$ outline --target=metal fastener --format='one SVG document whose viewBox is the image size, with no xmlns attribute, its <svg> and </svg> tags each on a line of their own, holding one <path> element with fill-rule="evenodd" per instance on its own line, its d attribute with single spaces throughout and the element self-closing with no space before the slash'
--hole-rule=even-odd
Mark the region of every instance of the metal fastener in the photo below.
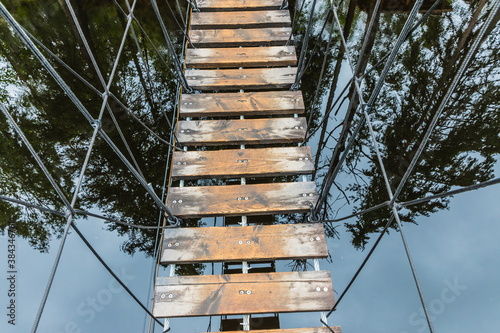
<svg viewBox="0 0 500 333">
<path fill-rule="evenodd" d="M 249 197 L 246 197 L 243 199 L 248 200 L 249 200 Z"/>
<path fill-rule="evenodd" d="M 309 196 L 311 196 L 311 197 L 315 195 L 312 193 L 310 193 Z"/>
<path fill-rule="evenodd" d="M 172 245 L 172 243 L 168 243 L 168 245 L 166 246 L 171 247 Z"/>
<path fill-rule="evenodd" d="M 165 298 L 165 294 L 161 294 L 160 296 L 161 298 Z"/>
<path fill-rule="evenodd" d="M 249 240 L 245 243 L 250 244 L 251 244 L 251 241 Z"/>
<path fill-rule="evenodd" d="M 307 193 L 303 193 L 302 196 L 305 197 L 307 196 Z"/>
<path fill-rule="evenodd" d="M 322 289 L 326 292 L 329 290 L 327 289 L 329 288 L 325 287 Z"/>
<path fill-rule="evenodd" d="M 177 200 L 173 200 L 174 205 L 176 202 L 177 204 Z"/>
<path fill-rule="evenodd" d="M 180 133 L 184 133 L 186 131 L 184 130 L 180 130 Z"/>
<path fill-rule="evenodd" d="M 239 294 L 243 294 L 246 292 L 243 290 L 241 290 L 240 289 Z"/>
<path fill-rule="evenodd" d="M 319 242 L 320 238 L 319 236 L 315 238 L 317 239 L 315 240 L 318 240 Z"/>
<path fill-rule="evenodd" d="M 321 289 L 322 288 L 318 287 L 317 286 L 316 291 L 321 291 Z"/>
<path fill-rule="evenodd" d="M 248 295 L 252 294 L 252 291 L 251 290 L 247 290 L 246 292 Z"/>
<path fill-rule="evenodd" d="M 243 241 L 241 240 L 237 242 L 241 245 L 242 243 L 243 245 Z"/>
<path fill-rule="evenodd" d="M 242 200 L 242 197 L 238 197 L 237 200 Z"/>
<path fill-rule="evenodd" d="M 183 201 L 181 198 L 179 201 L 178 199 L 178 203 L 182 203 Z"/>
<path fill-rule="evenodd" d="M 168 297 L 169 298 L 173 298 L 173 294 L 169 294 Z"/>
<path fill-rule="evenodd" d="M 175 242 L 175 246 L 179 246 L 179 245 L 178 241 L 176 244 Z"/>
<path fill-rule="evenodd" d="M 314 241 L 314 238 L 312 237 L 311 236 L 310 241 Z"/>
</svg>

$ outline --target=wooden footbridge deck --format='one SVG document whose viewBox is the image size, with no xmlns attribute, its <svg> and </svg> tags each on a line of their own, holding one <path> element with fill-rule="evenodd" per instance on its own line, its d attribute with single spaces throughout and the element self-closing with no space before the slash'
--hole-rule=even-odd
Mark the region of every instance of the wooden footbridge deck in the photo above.
<svg viewBox="0 0 500 333">
<path fill-rule="evenodd" d="M 159 277 L 155 284 L 154 315 L 161 318 L 227 315 L 271 314 L 288 312 L 329 311 L 334 304 L 334 294 L 329 271 L 275 272 L 274 260 L 311 259 L 327 258 L 328 253 L 323 226 L 319 224 L 262 224 L 270 214 L 308 213 L 317 200 L 316 184 L 301 177 L 296 181 L 269 182 L 268 178 L 307 175 L 314 171 L 310 148 L 299 144 L 305 137 L 307 130 L 302 93 L 288 90 L 295 81 L 297 57 L 294 49 L 289 10 L 281 10 L 282 0 L 198 0 L 199 12 L 192 12 L 189 35 L 191 42 L 185 57 L 185 75 L 189 86 L 203 93 L 182 95 L 176 132 L 177 140 L 186 150 L 174 152 L 171 179 L 180 181 L 180 187 L 169 187 L 167 205 L 174 215 L 184 219 L 223 216 L 226 227 L 179 228 L 166 230 L 162 245 L 161 264 L 224 262 L 224 275 L 182 276 Z M 239 184 L 212 186 L 184 186 L 184 181 L 197 179 L 238 179 Z M 320 333 L 332 332 L 327 327 L 286 329 L 275 327 L 257 332 Z M 254 265 L 263 264 L 269 268 L 249 269 L 248 262 Z M 252 329 L 252 321 L 245 328 L 240 322 L 238 329 Z M 242 268 L 231 269 L 237 262 Z M 337 327 L 330 327 L 337 333 L 341 330 Z M 247 184 L 247 178 L 252 178 L 251 184 Z"/>
</svg>

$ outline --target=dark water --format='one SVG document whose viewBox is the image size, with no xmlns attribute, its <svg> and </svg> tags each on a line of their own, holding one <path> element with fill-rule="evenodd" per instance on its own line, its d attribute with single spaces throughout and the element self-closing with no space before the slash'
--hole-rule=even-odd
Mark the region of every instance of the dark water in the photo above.
<svg viewBox="0 0 500 333">
<path fill-rule="evenodd" d="M 498 242 L 499 226 L 498 187 L 493 187 L 448 198 L 438 199 L 401 209 L 401 217 L 437 331 L 464 330 L 495 333 L 500 309 Z M 479 32 L 494 1 L 454 1 L 452 11 L 432 16 L 406 40 L 370 113 L 392 191 L 397 188 L 441 102 Z M 424 153 L 397 200 L 403 202 L 490 180 L 498 176 L 500 114 L 498 105 L 499 51 L 498 23 L 495 19 L 438 122 Z M 71 198 L 93 130 L 67 96 L 11 31 L 4 20 L 0 18 L 0 102 L 9 110 L 67 197 Z M 71 234 L 38 332 L 141 332 L 148 326 L 142 311 L 113 281 L 75 235 Z M 350 87 L 342 94 L 352 75 L 327 5 L 318 1 L 313 32 L 309 42 L 308 65 L 302 84 L 314 136 L 308 141 L 317 155 L 318 173 L 314 176 L 319 185 L 323 183 L 340 137 L 344 120 L 348 138 L 361 118 L 359 112 L 345 118 L 358 105 Z M 330 322 L 344 327 L 344 331 L 427 332 L 399 233 L 392 227 Z M 149 1 L 137 1 L 135 14 L 145 32 L 134 22 L 137 39 L 127 38 L 110 91 L 161 138 L 170 140 L 170 121 L 175 110 L 176 83 L 164 38 Z M 7 258 L 7 226 L 15 224 L 18 248 L 17 326 L 8 325 L 6 316 L 0 324 L 10 332 L 27 332 L 31 327 L 65 223 L 65 218 L 0 201 L 0 228 L 5 232 L 0 251 Z M 106 143 L 96 140 L 76 207 L 142 225 L 156 226 L 159 213 L 153 201 Z M 93 219 L 79 219 L 77 224 L 88 239 L 147 305 L 150 301 L 149 287 L 157 234 L 156 230 L 138 230 Z M 64 2 L 1 1 L 21 25 L 99 91 L 104 90 Z M 367 128 L 363 126 L 337 177 L 325 206 L 318 211 L 318 219 L 338 218 L 388 201 L 388 195 Z M 359 67 L 358 75 L 373 68 L 391 49 L 408 16 L 404 13 L 372 13 L 370 2 L 362 2 L 363 12 L 354 1 L 344 1 L 340 15 L 349 47 L 349 55 Z M 0 194 L 57 210 L 64 210 L 64 205 L 2 114 L 0 118 Z M 102 120 L 103 129 L 140 171 L 161 198 L 169 146 L 149 132 L 112 98 Z M 386 207 L 339 223 L 327 224 L 332 261 L 322 263 L 322 268 L 331 270 L 337 293 L 344 289 L 369 248 L 391 214 Z M 114 1 L 72 1 L 75 12 L 106 82 L 109 78 L 126 25 L 126 18 Z M 103 99 L 45 53 L 44 54 L 94 118 L 98 116 Z M 182 50 L 182 24 L 185 2 L 157 1 L 179 55 Z M 320 327 L 319 314 L 281 315 L 282 327 Z M 205 332 L 209 319 L 173 320 L 172 327 L 175 332 Z M 361 85 L 367 101 L 384 65 L 369 71 Z M 367 23 L 367 12 L 376 17 L 376 33 L 368 37 L 368 48 L 359 55 Z M 307 3 L 296 27 L 299 51 L 311 5 Z M 199 273 L 205 268 L 188 266 L 181 268 L 187 274 Z M 332 109 L 328 123 L 322 122 L 325 110 Z M 0 292 L 7 307 L 9 299 L 6 288 Z M 329 56 L 323 61 L 331 35 Z M 218 331 L 218 319 L 214 318 L 213 331 Z M 126 11 L 126 2 L 118 2 Z M 211 225 L 213 220 L 199 222 Z"/>
</svg>

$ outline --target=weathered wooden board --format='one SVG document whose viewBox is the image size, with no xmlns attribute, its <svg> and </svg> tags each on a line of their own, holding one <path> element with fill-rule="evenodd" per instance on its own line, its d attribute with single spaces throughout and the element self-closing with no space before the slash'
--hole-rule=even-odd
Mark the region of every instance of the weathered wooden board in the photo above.
<svg viewBox="0 0 500 333">
<path fill-rule="evenodd" d="M 253 46 L 286 45 L 289 40 L 293 42 L 292 32 L 290 27 L 285 27 L 283 28 L 244 29 L 219 29 L 197 30 L 190 30 L 189 35 L 191 44 L 197 47 L 228 47 Z"/>
<path fill-rule="evenodd" d="M 290 14 L 288 10 L 268 10 L 264 11 L 242 11 L 220 12 L 192 12 L 190 30 L 201 29 L 221 29 L 258 28 L 281 27 L 289 27 L 291 23 Z"/>
<path fill-rule="evenodd" d="M 259 330 L 256 332 L 261 333 L 331 333 L 331 332 L 328 328 L 324 327 L 320 327 L 316 328 L 305 328 L 283 329 L 274 329 L 269 330 L 267 329 L 263 330 Z M 341 333 L 341 327 L 339 326 L 331 326 L 330 328 L 336 333 Z M 241 331 L 227 331 L 224 333 L 241 333 Z"/>
<path fill-rule="evenodd" d="M 219 145 L 263 144 L 300 142 L 305 138 L 307 124 L 305 117 L 299 117 L 295 118 L 277 118 L 255 119 L 211 120 L 187 121 L 179 121 L 177 125 L 176 136 L 179 143 L 188 146 Z"/>
<path fill-rule="evenodd" d="M 186 70 L 185 73 L 188 85 L 193 89 L 205 91 L 220 90 L 261 89 L 277 89 L 290 88 L 295 80 L 297 69 L 296 67 L 285 68 L 261 68 L 239 69 L 191 70 Z"/>
<path fill-rule="evenodd" d="M 179 276 L 158 278 L 156 283 L 153 313 L 155 317 L 186 317 L 197 316 L 270 313 L 285 312 L 328 311 L 334 306 L 334 296 L 330 274 L 326 271 L 307 271 L 303 272 L 269 273 L 222 275 L 188 276 Z"/>
<path fill-rule="evenodd" d="M 246 116 L 283 114 L 303 114 L 305 109 L 301 91 L 271 91 L 269 92 L 227 93 L 184 94 L 181 96 L 180 117 L 212 117 L 241 115 Z"/>
<path fill-rule="evenodd" d="M 197 0 L 198 7 L 203 11 L 230 11 L 239 10 L 237 11 L 246 10 L 277 10 L 281 8 L 283 1 L 281 0 Z"/>
<path fill-rule="evenodd" d="M 274 183 L 243 185 L 209 186 L 177 187 L 170 187 L 167 196 L 167 207 L 171 210 L 172 214 L 181 218 L 192 218 L 222 216 L 259 215 L 297 213 L 304 213 L 309 211 L 311 206 L 315 204 L 317 200 L 316 186 L 314 182 L 294 182 L 290 183 Z"/>
<path fill-rule="evenodd" d="M 173 155 L 172 174 L 172 179 L 228 178 L 251 177 L 269 177 L 289 175 L 297 175 L 310 174 L 315 170 L 312 161 L 311 147 L 303 146 L 301 147 L 269 148 L 257 149 L 238 149 L 211 151 L 175 151 Z"/>
<path fill-rule="evenodd" d="M 292 259 L 326 258 L 328 255 L 323 224 L 289 224 L 262 226 L 228 227 L 215 227 L 181 228 L 167 230 L 164 235 L 161 259 L 161 264 L 183 264 L 205 262 L 258 261 Z"/>
<path fill-rule="evenodd" d="M 271 46 L 269 47 L 256 47 L 234 48 L 206 48 L 188 49 L 186 55 L 185 63 L 187 68 L 227 68 L 250 67 L 283 66 L 295 66 L 297 62 L 296 52 L 294 46 Z"/>
</svg>

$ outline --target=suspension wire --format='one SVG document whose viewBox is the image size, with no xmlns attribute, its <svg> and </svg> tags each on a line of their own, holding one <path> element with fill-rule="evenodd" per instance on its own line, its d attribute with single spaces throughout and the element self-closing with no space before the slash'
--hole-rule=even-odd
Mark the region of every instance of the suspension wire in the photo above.
<svg viewBox="0 0 500 333">
<path fill-rule="evenodd" d="M 474 55 L 482 43 L 488 29 L 488 28 L 493 21 L 499 10 L 500 6 L 500 2 L 496 0 L 486 20 L 478 34 L 473 44 L 467 53 L 460 67 L 455 75 L 453 80 L 449 86 L 445 95 L 441 101 L 439 106 L 421 142 L 412 160 L 396 190 L 394 197 L 391 201 L 391 206 L 396 201 L 404 186 L 414 169 L 419 160 L 421 155 L 425 149 L 432 133 L 437 124 L 439 118 L 446 105 L 454 92 L 461 78 L 466 70 Z"/>
<path fill-rule="evenodd" d="M 0 200 L 7 202 L 19 204 L 29 208 L 33 208 L 43 212 L 47 212 L 56 215 L 64 217 L 66 216 L 66 213 L 49 208 L 34 204 L 30 203 L 26 201 L 15 198 L 8 197 L 3 195 L 0 195 Z"/>
<path fill-rule="evenodd" d="M 102 93 L 61 59 L 49 49 L 28 31 L 23 27 L 21 27 L 28 36 L 40 47 L 46 52 L 56 61 L 69 71 L 73 75 L 83 83 L 95 93 L 101 97 L 102 97 Z M 156 138 L 163 143 L 167 145 L 171 145 L 168 141 L 164 139 L 149 127 L 140 119 L 136 116 L 134 112 L 129 108 L 111 92 L 109 92 L 110 97 L 114 100 L 140 125 Z M 179 147 L 173 146 L 174 149 L 181 150 Z M 171 123 L 169 124 L 171 129 L 172 129 Z"/>
<path fill-rule="evenodd" d="M 372 207 L 366 209 L 362 211 L 358 212 L 345 216 L 341 218 L 326 220 L 315 220 L 311 217 L 309 217 L 310 222 L 315 223 L 327 223 L 340 222 L 351 218 L 369 213 L 377 210 L 381 208 L 388 207 L 390 201 L 386 201 L 384 202 L 379 204 Z"/>
<path fill-rule="evenodd" d="M 97 130 L 99 134 L 113 150 L 129 169 L 154 200 L 158 207 L 164 211 L 168 215 L 170 222 L 174 225 L 178 225 L 179 221 L 170 211 L 165 205 L 157 196 L 155 192 L 149 187 L 147 182 L 142 178 L 140 176 L 127 159 L 126 159 L 113 142 L 100 127 L 100 122 L 98 119 L 94 119 L 85 107 L 67 84 L 28 37 L 20 26 L 13 18 L 3 5 L 0 4 L 0 13 L 7 21 L 10 24 L 14 31 L 39 60 L 55 80 L 59 84 L 66 94 L 91 125 Z"/>
<path fill-rule="evenodd" d="M 150 43 L 153 47 L 163 62 L 170 70 L 174 77 L 177 75 L 172 71 L 170 67 L 163 58 L 154 44 L 140 24 L 137 18 L 134 16 L 135 21 L 146 38 Z M 144 58 L 143 52 L 140 48 L 139 44 L 140 44 L 135 33 L 134 27 L 132 25 L 131 30 L 133 39 L 136 44 L 137 49 L 144 64 L 147 65 L 147 61 Z M 174 137 L 177 139 L 173 126 L 167 116 L 165 118 L 169 127 L 174 134 Z M 116 0 L 113 0 L 123 14 L 127 17 L 126 13 L 119 4 Z M 127 7 L 129 7 L 128 0 L 126 1 Z M 149 75 L 149 69 L 147 68 L 148 77 Z M 172 143 L 168 142 L 168 146 Z M 180 82 L 177 79 L 176 82 Z"/>
<path fill-rule="evenodd" d="M 286 43 L 285 42 L 285 46 L 289 46 L 293 36 L 293 33 L 296 29 L 296 27 L 298 23 L 298 18 L 302 13 L 306 0 L 302 0 L 302 1 L 298 14 L 297 13 L 296 7 L 294 13 L 293 22 L 290 35 Z"/>
<path fill-rule="evenodd" d="M 452 196 L 457 194 L 463 193 L 494 185 L 500 184 L 500 178 L 496 178 L 494 179 L 465 187 L 463 187 L 458 189 L 445 192 L 434 195 L 421 198 L 400 203 L 396 203 L 403 207 L 407 207 L 413 205 L 420 204 L 432 200 L 445 197 Z"/>
<path fill-rule="evenodd" d="M 309 36 L 310 36 L 313 24 L 314 13 L 315 11 L 317 0 L 313 0 L 312 7 L 310 14 L 306 31 L 302 44 L 301 50 L 299 58 L 297 65 L 297 73 L 301 72 L 305 65 L 304 60 L 305 62 L 305 56 L 308 46 Z M 300 79 L 297 74 L 295 80 L 290 89 L 291 90 L 296 90 L 299 88 L 300 84 Z"/>
<path fill-rule="evenodd" d="M 193 89 L 189 87 L 183 71 L 183 68 L 176 54 L 175 49 L 169 35 L 160 13 L 156 0 L 150 0 L 158 20 L 168 47 L 174 66 L 176 70 L 176 73 L 183 87 L 188 93 L 192 93 Z"/>
<path fill-rule="evenodd" d="M 136 302 L 154 321 L 160 325 L 162 325 L 161 321 L 155 318 L 153 314 L 149 310 L 138 298 L 125 284 L 116 274 L 103 259 L 89 242 L 76 226 L 74 223 L 70 223 L 73 229 L 89 249 L 103 266 L 124 289 Z"/>
<path fill-rule="evenodd" d="M 70 207 L 70 203 L 66 197 L 63 191 L 55 180 L 51 175 L 34 148 L 30 143 L 21 129 L 17 124 L 5 106 L 0 102 L 0 111 L 3 113 L 14 130 L 21 139 L 25 146 L 26 146 L 38 165 L 42 170 L 47 179 L 50 183 L 66 207 L 69 207 L 69 211 L 73 214 L 75 213 L 73 207 Z"/>
</svg>

